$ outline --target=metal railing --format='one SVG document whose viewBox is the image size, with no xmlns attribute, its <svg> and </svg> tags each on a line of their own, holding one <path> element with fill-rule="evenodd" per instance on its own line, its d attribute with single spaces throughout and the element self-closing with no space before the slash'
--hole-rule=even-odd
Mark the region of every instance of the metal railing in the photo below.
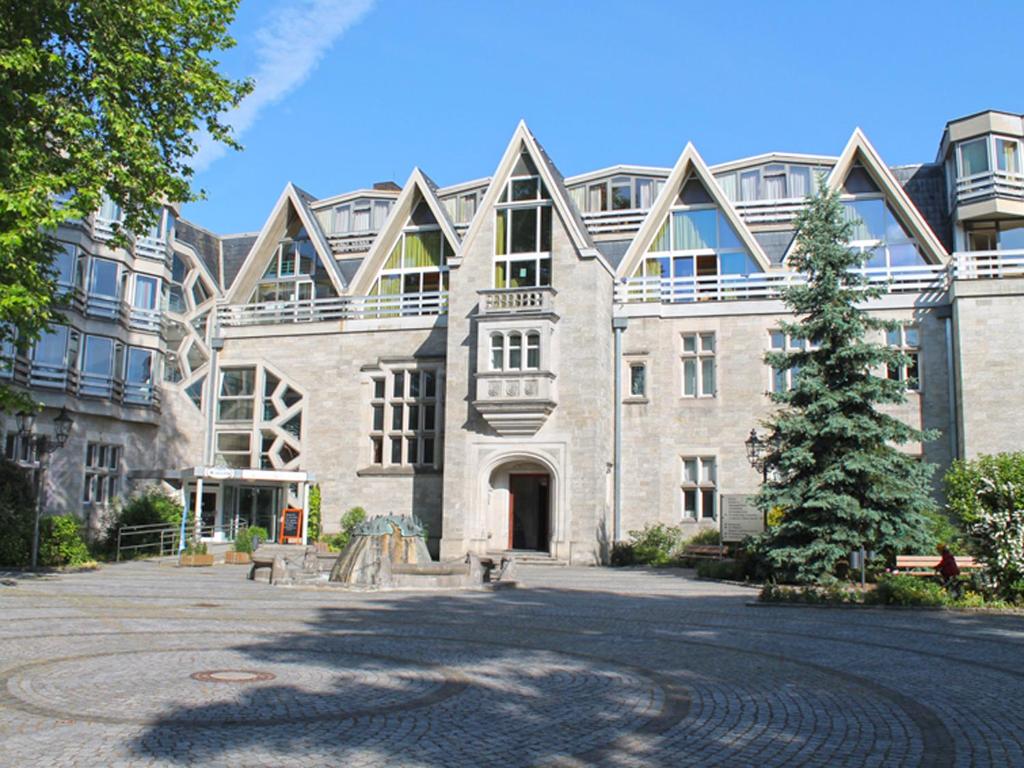
<svg viewBox="0 0 1024 768">
<path fill-rule="evenodd" d="M 980 199 L 996 196 L 1024 200 L 1024 175 L 997 170 L 957 179 L 956 186 L 956 197 L 958 203 L 967 203 Z"/>
<path fill-rule="evenodd" d="M 432 292 L 374 296 L 350 296 L 303 300 L 266 302 L 241 305 L 220 305 L 217 309 L 218 320 L 222 326 L 232 327 L 271 324 L 393 318 L 443 315 L 447 308 L 447 291 Z"/>
<path fill-rule="evenodd" d="M 589 211 L 581 213 L 583 220 L 589 231 L 593 234 L 624 233 L 634 232 L 639 229 L 648 213 L 648 209 L 631 209 L 627 210 L 601 211 Z"/>
<path fill-rule="evenodd" d="M 123 553 L 132 553 L 136 557 L 163 557 L 175 555 L 181 550 L 181 525 L 169 525 L 164 523 L 118 527 L 115 560 L 120 561 Z M 213 525 L 202 525 L 197 529 L 194 522 L 185 525 L 185 543 L 194 540 L 198 530 L 198 538 L 205 539 L 214 538 L 218 532 L 224 533 L 224 539 L 229 542 L 235 539 L 239 531 L 248 526 L 243 522 L 236 527 L 233 522 L 228 525 L 217 526 Z"/>
</svg>

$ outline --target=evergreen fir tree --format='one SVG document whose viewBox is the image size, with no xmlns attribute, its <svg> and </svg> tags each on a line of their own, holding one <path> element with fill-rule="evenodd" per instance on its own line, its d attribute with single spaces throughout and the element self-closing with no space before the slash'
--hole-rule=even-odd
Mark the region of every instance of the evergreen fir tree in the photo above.
<svg viewBox="0 0 1024 768">
<path fill-rule="evenodd" d="M 803 349 L 793 352 L 769 352 L 764 359 L 775 369 L 791 371 L 792 389 L 772 393 L 772 400 L 781 407 L 767 422 L 772 449 L 766 460 L 769 479 L 758 494 L 757 504 L 763 511 L 782 510 L 782 519 L 763 536 L 764 555 L 778 579 L 807 583 L 833 580 L 839 563 L 861 547 L 883 554 L 924 545 L 925 511 L 932 506 L 929 489 L 932 467 L 899 450 L 897 446 L 931 437 L 880 411 L 879 406 L 904 402 L 907 382 L 878 375 L 888 366 L 907 365 L 906 354 L 883 344 L 883 332 L 898 325 L 871 316 L 857 305 L 884 294 L 884 286 L 872 286 L 858 270 L 870 255 L 848 248 L 853 223 L 846 220 L 838 192 L 824 189 L 812 198 L 796 223 L 798 233 L 791 266 L 808 277 L 806 284 L 786 288 L 783 298 L 798 320 L 779 324 L 782 331 L 793 339 L 805 340 Z"/>
</svg>

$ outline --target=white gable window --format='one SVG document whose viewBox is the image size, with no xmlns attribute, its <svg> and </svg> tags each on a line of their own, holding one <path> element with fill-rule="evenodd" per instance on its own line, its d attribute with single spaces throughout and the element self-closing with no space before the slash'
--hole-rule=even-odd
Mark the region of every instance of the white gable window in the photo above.
<svg viewBox="0 0 1024 768">
<path fill-rule="evenodd" d="M 871 253 L 865 265 L 871 269 L 887 270 L 925 265 L 925 261 L 915 241 L 907 232 L 891 208 L 881 195 L 859 195 L 855 197 L 843 197 L 844 213 L 847 220 L 854 224 L 849 246 L 862 252 Z"/>
<path fill-rule="evenodd" d="M 304 227 L 299 226 L 291 228 L 295 231 L 283 238 L 269 260 L 263 276 L 254 291 L 251 301 L 260 303 L 265 302 L 299 301 L 334 296 L 336 292 L 326 269 Z"/>
<path fill-rule="evenodd" d="M 406 294 L 433 293 L 447 290 L 447 261 L 454 251 L 438 226 L 412 226 L 403 230 L 395 244 L 369 295 L 388 296 Z"/>
<path fill-rule="evenodd" d="M 552 208 L 549 194 L 528 154 L 522 153 L 512 176 L 507 182 L 496 207 L 495 254 L 494 288 L 523 288 L 551 285 Z"/>
</svg>

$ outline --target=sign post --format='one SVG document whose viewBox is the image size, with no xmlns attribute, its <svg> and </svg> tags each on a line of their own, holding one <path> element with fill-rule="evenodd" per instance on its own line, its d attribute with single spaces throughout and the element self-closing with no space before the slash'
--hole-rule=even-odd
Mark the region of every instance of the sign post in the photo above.
<svg viewBox="0 0 1024 768">
<path fill-rule="evenodd" d="M 740 542 L 749 536 L 756 535 L 764 531 L 764 518 L 753 503 L 753 497 L 746 494 L 722 494 L 721 517 L 721 539 L 723 543 L 736 543 Z"/>
</svg>

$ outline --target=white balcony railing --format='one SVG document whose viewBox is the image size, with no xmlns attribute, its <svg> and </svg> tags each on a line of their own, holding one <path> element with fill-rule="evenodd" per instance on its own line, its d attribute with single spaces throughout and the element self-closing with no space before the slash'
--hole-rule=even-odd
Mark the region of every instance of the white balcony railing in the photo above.
<svg viewBox="0 0 1024 768">
<path fill-rule="evenodd" d="M 956 187 L 957 193 L 957 202 L 961 204 L 973 202 L 977 200 L 992 197 L 1003 197 L 1018 200 L 1024 200 L 1024 175 L 997 170 L 957 179 Z"/>
<path fill-rule="evenodd" d="M 113 238 L 116 234 L 115 230 L 122 223 L 116 220 L 104 218 L 97 214 L 93 216 L 93 235 L 96 240 L 108 240 Z"/>
<path fill-rule="evenodd" d="M 677 303 L 700 301 L 725 301 L 779 298 L 784 287 L 806 283 L 806 276 L 793 272 L 768 272 L 749 275 L 719 275 L 663 278 L 655 277 L 627 279 L 616 286 L 616 301 L 620 303 L 646 302 Z M 927 265 L 901 268 L 866 268 L 858 271 L 872 284 L 886 287 L 890 293 L 917 293 L 946 290 L 950 270 L 944 265 Z"/>
<path fill-rule="evenodd" d="M 735 201 L 733 205 L 744 221 L 749 224 L 780 224 L 792 222 L 806 205 L 806 198 L 785 198 L 784 199 L 741 201 Z"/>
<path fill-rule="evenodd" d="M 960 252 L 954 254 L 954 265 L 956 279 L 993 279 L 1015 277 L 1024 277 L 1024 248 L 1015 250 Z"/>
<path fill-rule="evenodd" d="M 167 262 L 170 253 L 166 239 L 146 236 L 137 236 L 134 244 L 135 252 L 136 256 Z"/>
<path fill-rule="evenodd" d="M 239 305 L 220 305 L 217 311 L 220 324 L 227 327 L 288 323 L 302 323 L 331 321 L 397 318 L 440 315 L 445 313 L 447 308 L 447 291 L 381 296 L 352 296 L 305 300 L 268 302 Z"/>
<path fill-rule="evenodd" d="M 589 231 L 593 234 L 628 233 L 637 231 L 649 212 L 645 209 L 630 209 L 628 210 L 600 211 L 583 212 L 582 217 Z"/>
<path fill-rule="evenodd" d="M 556 292 L 551 287 L 535 287 L 531 288 L 495 289 L 477 291 L 480 297 L 479 309 L 481 315 L 487 315 L 511 313 L 517 314 L 552 311 L 553 307 L 553 300 Z"/>
</svg>

